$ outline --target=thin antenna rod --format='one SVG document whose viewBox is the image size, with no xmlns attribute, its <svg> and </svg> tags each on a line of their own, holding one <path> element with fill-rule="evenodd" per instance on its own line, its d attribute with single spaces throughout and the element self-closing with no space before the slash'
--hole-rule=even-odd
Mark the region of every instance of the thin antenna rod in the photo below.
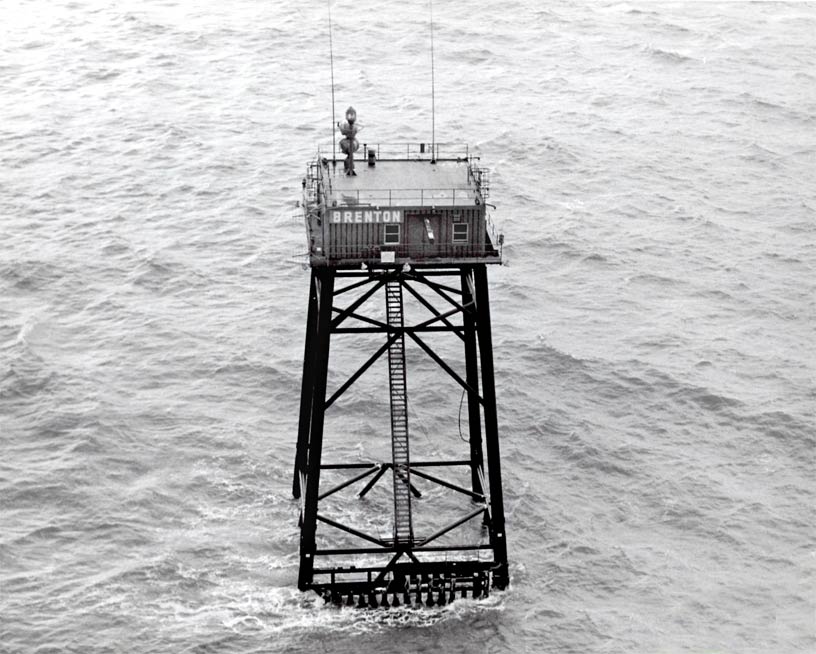
<svg viewBox="0 0 816 654">
<path fill-rule="evenodd" d="M 332 29 L 331 8 L 331 0 L 327 0 L 329 27 L 330 55 L 331 69 L 332 104 L 332 134 L 333 156 L 333 164 L 336 165 L 336 133 L 335 104 L 335 88 L 334 77 L 333 54 Z"/>
<path fill-rule="evenodd" d="M 432 140 L 431 163 L 435 163 L 436 152 L 435 143 L 435 84 L 434 61 L 434 43 L 433 20 L 433 0 L 429 0 L 430 8 L 430 29 L 431 51 L 431 63 L 432 85 Z"/>
</svg>

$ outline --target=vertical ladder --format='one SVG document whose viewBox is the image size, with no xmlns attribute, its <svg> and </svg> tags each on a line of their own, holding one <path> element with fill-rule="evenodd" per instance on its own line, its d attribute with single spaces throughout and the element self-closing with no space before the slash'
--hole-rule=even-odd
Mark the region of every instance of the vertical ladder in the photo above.
<svg viewBox="0 0 816 654">
<path fill-rule="evenodd" d="M 405 359 L 403 305 L 402 287 L 399 280 L 392 280 L 386 283 L 386 302 L 387 322 L 390 327 L 399 331 L 398 336 L 390 346 L 388 351 L 392 444 L 394 506 L 394 536 L 395 544 L 412 545 L 413 539 L 409 466 L 409 456 Z"/>
</svg>

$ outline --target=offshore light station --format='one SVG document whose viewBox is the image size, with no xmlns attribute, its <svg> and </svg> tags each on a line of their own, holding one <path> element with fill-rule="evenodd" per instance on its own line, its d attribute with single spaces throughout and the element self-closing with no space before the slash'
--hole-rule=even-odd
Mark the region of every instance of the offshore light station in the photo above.
<svg viewBox="0 0 816 654">
<path fill-rule="evenodd" d="M 356 113 L 349 107 L 340 144 L 346 160 L 321 151 L 307 166 L 302 203 L 311 272 L 293 494 L 300 502 L 299 589 L 315 591 L 332 603 L 362 606 L 443 605 L 459 597 L 485 597 L 492 588 L 504 589 L 509 582 L 487 273 L 488 264 L 501 264 L 503 238 L 495 233 L 488 216 L 488 174 L 469 149 L 431 144 L 373 145 L 357 143 Z M 342 445 L 349 440 L 348 416 L 360 402 L 343 407 L 344 394 L 374 366 L 388 371 L 381 384 L 384 429 L 352 435 L 364 445 L 351 453 Z M 428 366 L 438 372 L 439 393 L 452 388 L 459 414 L 440 416 L 435 402 L 423 401 L 422 411 L 433 414 L 439 433 L 419 433 L 409 407 L 409 364 L 425 363 L 422 377 L 427 395 Z M 330 361 L 330 349 L 365 357 L 355 372 L 339 375 Z M 455 455 L 411 456 L 412 450 L 438 452 L 435 442 L 446 452 L 462 450 Z M 330 429 L 328 418 L 339 408 L 343 410 L 339 430 Z M 347 460 L 324 461 L 324 452 L 342 452 Z M 442 355 L 434 339 L 450 339 Z"/>
</svg>

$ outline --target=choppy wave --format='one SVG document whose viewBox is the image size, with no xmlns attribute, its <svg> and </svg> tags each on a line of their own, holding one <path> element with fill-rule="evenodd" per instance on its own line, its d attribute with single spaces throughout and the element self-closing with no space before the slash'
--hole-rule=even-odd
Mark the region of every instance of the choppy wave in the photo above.
<svg viewBox="0 0 816 654">
<path fill-rule="evenodd" d="M 164 2 L 123 9 L 108 0 L 90 2 L 35 3 L 4 16 L 0 142 L 0 602 L 0 650 L 14 652 L 504 651 L 509 652 L 807 652 L 815 648 L 808 572 L 812 556 L 814 417 L 812 328 L 816 304 L 813 183 L 813 6 L 805 3 L 706 4 L 568 3 L 543 9 L 528 0 L 473 7 L 448 2 L 435 7 L 436 137 L 475 143 L 492 175 L 493 214 L 506 238 L 507 265 L 489 271 L 512 581 L 509 591 L 436 609 L 376 612 L 324 607 L 318 598 L 297 592 L 298 506 L 290 494 L 308 280 L 290 254 L 303 249 L 301 227 L 290 219 L 305 163 L 332 132 L 325 6 Z M 413 4 L 333 3 L 337 108 L 355 105 L 371 141 L 428 140 L 431 118 L 427 14 Z M 462 394 L 441 384 L 435 366 L 411 351 L 411 432 L 420 446 L 442 457 L 461 445 L 453 416 Z M 387 427 L 375 380 L 361 378 L 360 390 L 336 405 L 326 456 L 363 460 Z M 332 384 L 340 384 L 362 355 L 338 341 L 332 348 Z M 337 502 L 350 519 L 360 514 L 355 500 Z"/>
</svg>

